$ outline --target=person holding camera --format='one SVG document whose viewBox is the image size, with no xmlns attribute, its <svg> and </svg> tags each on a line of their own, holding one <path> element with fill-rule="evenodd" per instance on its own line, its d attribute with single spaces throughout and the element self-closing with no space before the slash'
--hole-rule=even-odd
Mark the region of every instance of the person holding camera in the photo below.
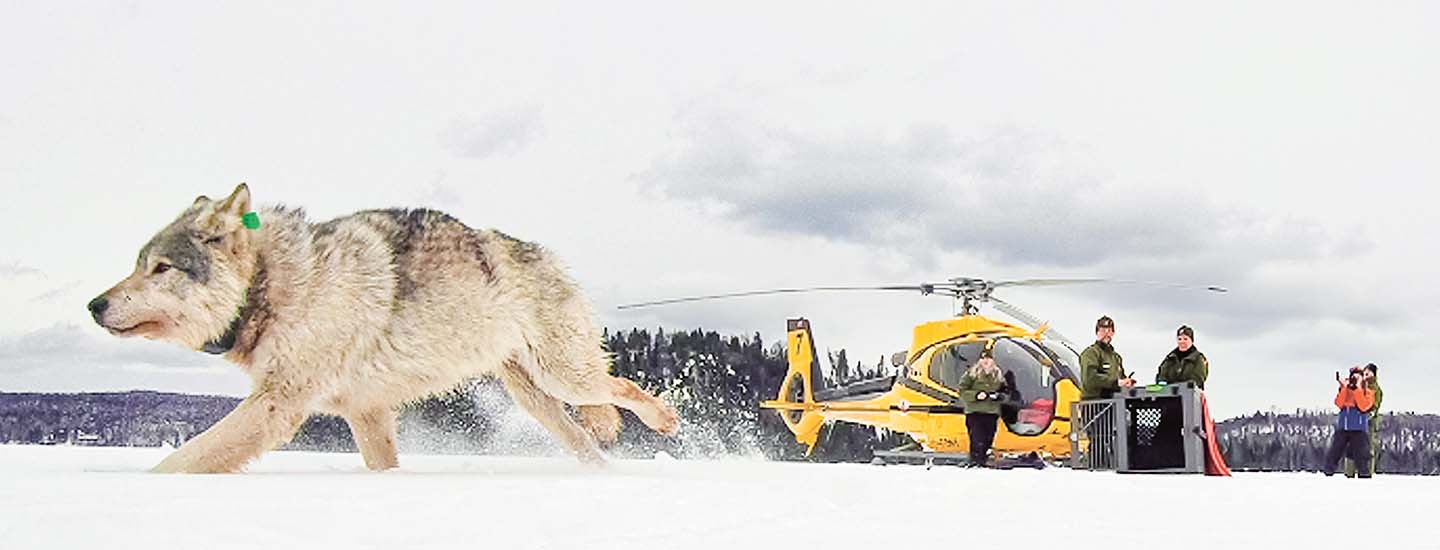
<svg viewBox="0 0 1440 550">
<path fill-rule="evenodd" d="M 1364 469 L 1368 469 L 1369 475 L 1375 475 L 1378 464 L 1378 458 L 1380 454 L 1379 435 L 1382 425 L 1382 418 L 1381 409 L 1383 398 L 1383 391 L 1378 382 L 1378 367 L 1373 363 L 1369 363 L 1363 368 L 1368 374 L 1368 380 L 1366 384 L 1374 393 L 1374 406 L 1368 411 L 1369 415 L 1369 458 L 1368 463 L 1361 463 Z M 1344 472 L 1347 477 L 1355 477 L 1358 471 L 1355 460 L 1345 459 L 1344 464 Z"/>
<path fill-rule="evenodd" d="M 1194 332 L 1191 327 L 1182 325 L 1176 332 L 1177 347 L 1168 354 L 1159 366 L 1156 377 L 1156 383 L 1176 384 L 1186 382 L 1193 382 L 1196 387 L 1203 390 L 1208 376 L 1208 361 L 1204 354 L 1194 347 Z"/>
<path fill-rule="evenodd" d="M 1362 465 L 1370 456 L 1370 441 L 1368 436 L 1369 422 L 1369 412 L 1373 410 L 1375 393 L 1368 383 L 1373 376 L 1372 372 L 1357 366 L 1351 369 L 1348 378 L 1343 379 L 1336 372 L 1336 379 L 1340 384 L 1334 403 L 1340 410 L 1331 445 L 1326 455 L 1323 472 L 1327 476 L 1333 476 L 1342 456 L 1347 457 Z M 1359 478 L 1371 478 L 1370 471 L 1360 471 Z"/>
<path fill-rule="evenodd" d="M 963 375 L 957 386 L 964 407 L 966 428 L 969 436 L 969 449 L 970 467 L 985 467 L 988 463 L 988 455 L 998 428 L 998 420 L 1002 404 L 1005 398 L 1003 375 L 988 350 Z"/>
<path fill-rule="evenodd" d="M 1134 387 L 1135 381 L 1123 372 L 1123 359 L 1115 350 L 1111 342 L 1115 333 L 1114 321 L 1107 316 L 1103 316 L 1096 321 L 1096 342 L 1084 350 L 1080 356 L 1080 362 L 1082 389 L 1082 400 L 1109 398 L 1124 388 Z"/>
</svg>

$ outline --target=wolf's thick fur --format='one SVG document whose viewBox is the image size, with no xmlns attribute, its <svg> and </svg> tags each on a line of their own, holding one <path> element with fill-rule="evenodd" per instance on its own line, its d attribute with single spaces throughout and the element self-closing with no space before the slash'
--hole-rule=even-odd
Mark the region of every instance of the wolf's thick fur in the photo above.
<svg viewBox="0 0 1440 550">
<path fill-rule="evenodd" d="M 673 436 L 679 430 L 675 410 L 629 381 L 608 375 L 609 363 L 592 310 L 579 289 L 547 250 L 496 231 L 472 229 L 443 213 L 429 210 L 370 210 L 318 224 L 308 223 L 301 211 L 279 207 L 260 210 L 261 229 L 246 229 L 241 217 L 250 210 L 250 192 L 243 183 L 220 202 L 200 197 L 142 249 L 132 274 L 89 304 L 96 322 L 114 334 L 171 341 L 192 349 L 221 353 L 253 377 L 252 393 L 224 419 L 174 452 L 154 469 L 161 472 L 231 472 L 292 436 L 310 413 L 333 413 L 347 419 L 367 467 L 378 470 L 396 467 L 396 407 L 452 387 L 469 378 L 492 374 L 502 379 L 513 398 L 584 462 L 603 462 L 598 441 L 613 441 L 620 427 L 616 405 L 629 409 L 651 428 Z M 575 405 L 578 425 L 564 406 Z"/>
</svg>

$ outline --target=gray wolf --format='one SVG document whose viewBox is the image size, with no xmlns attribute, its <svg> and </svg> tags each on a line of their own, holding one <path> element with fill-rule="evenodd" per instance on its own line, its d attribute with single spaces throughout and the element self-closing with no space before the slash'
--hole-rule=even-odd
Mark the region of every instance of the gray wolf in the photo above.
<svg viewBox="0 0 1440 550">
<path fill-rule="evenodd" d="M 139 336 L 225 356 L 253 378 L 252 391 L 229 415 L 160 462 L 154 472 L 235 472 L 267 450 L 289 440 L 311 413 L 330 413 L 346 419 L 368 469 L 396 468 L 396 409 L 404 403 L 453 388 L 469 378 L 498 375 L 514 399 L 583 462 L 603 463 L 601 444 L 615 441 L 621 425 L 617 405 L 633 411 L 648 427 L 673 437 L 679 430 L 675 409 L 630 381 L 609 375 L 610 362 L 591 306 L 549 250 L 497 231 L 472 229 L 442 212 L 422 209 L 365 211 L 321 223 L 308 222 L 302 210 L 279 206 L 259 210 L 259 228 L 250 228 L 251 193 L 244 183 L 219 201 L 200 196 L 141 249 L 132 274 L 87 304 L 94 320 L 115 336 Z"/>
</svg>

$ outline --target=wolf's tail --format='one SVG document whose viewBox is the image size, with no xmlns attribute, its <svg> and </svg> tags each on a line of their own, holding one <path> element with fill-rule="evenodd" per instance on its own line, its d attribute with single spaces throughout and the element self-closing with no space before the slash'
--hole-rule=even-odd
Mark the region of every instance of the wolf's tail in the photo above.
<svg viewBox="0 0 1440 550">
<path fill-rule="evenodd" d="M 602 447 L 607 448 L 614 444 L 618 439 L 621 428 L 621 417 L 615 405 L 611 404 L 601 405 L 582 405 L 575 408 L 580 423 L 587 431 L 591 433 Z"/>
<path fill-rule="evenodd" d="M 813 340 L 809 321 L 803 318 L 787 320 L 787 356 L 789 367 L 776 400 L 764 402 L 763 406 L 777 411 L 798 442 L 806 445 L 811 452 L 818 441 L 818 435 L 825 421 L 817 403 L 817 395 L 825 389 L 825 380 L 821 371 Z"/>
</svg>

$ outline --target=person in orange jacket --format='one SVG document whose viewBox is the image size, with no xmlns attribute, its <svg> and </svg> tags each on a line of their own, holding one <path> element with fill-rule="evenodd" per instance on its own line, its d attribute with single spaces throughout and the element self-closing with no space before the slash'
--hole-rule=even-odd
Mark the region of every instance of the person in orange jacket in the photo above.
<svg viewBox="0 0 1440 550">
<path fill-rule="evenodd" d="M 1364 369 L 1358 367 L 1351 369 L 1348 379 L 1342 380 L 1337 372 L 1336 378 L 1340 385 L 1334 403 L 1340 410 L 1331 445 L 1326 455 L 1323 472 L 1327 477 L 1334 474 L 1342 456 L 1350 458 L 1358 464 L 1369 458 L 1369 414 L 1373 409 L 1375 401 L 1375 394 L 1368 384 L 1371 373 Z M 1359 477 L 1364 478 L 1371 477 L 1369 472 L 1361 470 Z"/>
</svg>

